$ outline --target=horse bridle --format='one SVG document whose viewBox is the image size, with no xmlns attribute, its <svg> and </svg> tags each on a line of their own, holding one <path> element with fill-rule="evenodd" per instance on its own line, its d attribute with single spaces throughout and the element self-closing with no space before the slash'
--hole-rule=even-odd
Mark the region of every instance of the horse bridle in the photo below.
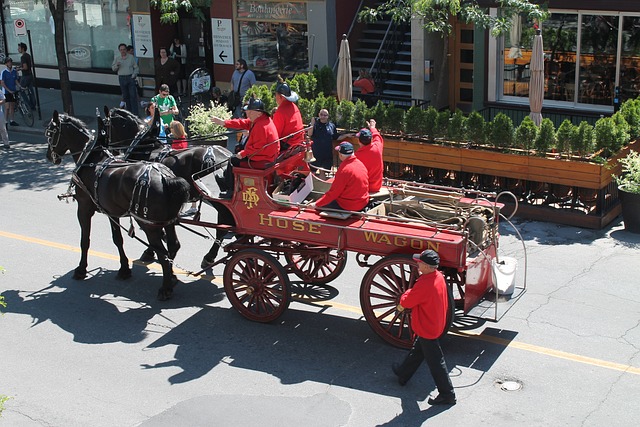
<svg viewBox="0 0 640 427">
<path fill-rule="evenodd" d="M 59 144 L 62 132 L 61 129 L 63 122 L 61 119 L 57 124 L 52 118 L 45 131 L 45 137 L 50 148 L 52 160 L 55 161 L 60 158 L 61 158 L 66 154 L 58 154 L 55 150 Z M 69 125 L 77 129 L 87 137 L 87 141 L 81 151 L 69 154 L 72 155 L 84 153 L 84 157 L 93 150 L 93 146 L 89 148 L 88 142 L 95 139 L 95 135 L 87 131 L 87 129 L 80 127 L 71 121 L 65 121 L 64 124 Z M 80 160 L 78 164 L 83 163 Z"/>
</svg>

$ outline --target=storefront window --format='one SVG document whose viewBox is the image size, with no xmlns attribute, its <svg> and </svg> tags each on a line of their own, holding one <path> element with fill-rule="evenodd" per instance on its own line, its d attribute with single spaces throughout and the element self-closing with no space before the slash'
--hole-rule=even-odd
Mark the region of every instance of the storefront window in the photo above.
<svg viewBox="0 0 640 427">
<path fill-rule="evenodd" d="M 122 43 L 131 44 L 131 33 L 128 9 L 130 0 L 68 0 L 65 9 L 65 41 L 68 54 L 67 59 L 70 68 L 94 68 L 99 69 L 110 68 L 118 44 Z M 10 54 L 17 55 L 17 45 L 20 41 L 28 44 L 27 36 L 16 37 L 9 24 L 13 25 L 14 19 L 23 18 L 31 35 L 34 61 L 36 65 L 57 66 L 54 34 L 55 30 L 53 20 L 46 2 L 30 0 L 17 0 L 9 2 L 9 6 L 5 10 L 5 32 Z"/>
<path fill-rule="evenodd" d="M 241 0 L 237 2 L 238 28 L 238 37 L 240 49 L 240 56 L 245 59 L 259 80 L 273 81 L 279 73 L 284 77 L 309 70 L 307 26 L 306 3 L 299 2 L 245 1 Z"/>
<path fill-rule="evenodd" d="M 631 96 L 637 96 L 640 90 L 640 16 L 598 15 L 583 13 L 552 13 L 549 19 L 542 24 L 542 30 L 545 61 L 545 100 L 557 102 L 559 106 L 564 105 L 589 105 L 612 106 L 616 81 L 620 86 L 623 100 Z M 501 99 L 505 101 L 528 97 L 529 66 L 534 32 L 533 23 L 521 22 L 519 26 L 514 24 L 514 30 L 503 38 L 502 59 L 503 81 Z M 618 68 L 618 55 L 621 59 Z M 622 33 L 619 28 L 622 21 Z"/>
</svg>

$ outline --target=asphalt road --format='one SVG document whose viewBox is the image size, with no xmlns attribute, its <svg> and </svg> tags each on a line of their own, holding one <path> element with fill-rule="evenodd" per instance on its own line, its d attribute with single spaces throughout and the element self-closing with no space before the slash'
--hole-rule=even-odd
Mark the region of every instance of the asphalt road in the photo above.
<svg viewBox="0 0 640 427">
<path fill-rule="evenodd" d="M 397 385 L 389 365 L 403 357 L 404 351 L 390 347 L 373 333 L 359 311 L 358 290 L 364 271 L 351 261 L 339 279 L 317 292 L 314 301 L 297 302 L 273 325 L 247 322 L 229 306 L 219 277 L 189 277 L 182 273 L 173 301 L 158 302 L 155 296 L 161 280 L 158 266 L 134 263 L 132 280 L 115 280 L 118 265 L 105 216 L 95 216 L 88 279 L 81 282 L 70 279 L 78 260 L 79 229 L 73 203 L 59 202 L 56 196 L 65 191 L 73 165 L 53 166 L 44 161 L 45 138 L 25 133 L 9 152 L 0 151 L 0 267 L 0 290 L 8 305 L 0 319 L 0 393 L 10 396 L 0 420 L 0 426 L 294 426 L 509 426 L 513 425 L 632 426 L 640 416 L 636 397 L 640 395 L 640 291 L 638 287 L 640 236 L 625 232 L 620 221 L 601 232 L 532 221 L 515 223 L 527 246 L 527 293 L 496 323 L 464 317 L 457 318 L 455 331 L 446 338 L 444 348 L 459 402 L 452 408 L 430 407 L 425 400 L 435 387 L 424 366 L 405 388 Z M 182 270 L 196 270 L 210 242 L 181 230 L 182 249 L 176 261 Z M 524 284 L 522 245 L 510 227 L 502 228 L 501 253 L 519 257 L 518 285 Z M 125 245 L 130 258 L 136 259 L 144 247 L 129 239 Z M 520 386 L 516 391 L 503 391 L 504 384 Z M 221 265 L 212 272 L 221 276 Z"/>
</svg>

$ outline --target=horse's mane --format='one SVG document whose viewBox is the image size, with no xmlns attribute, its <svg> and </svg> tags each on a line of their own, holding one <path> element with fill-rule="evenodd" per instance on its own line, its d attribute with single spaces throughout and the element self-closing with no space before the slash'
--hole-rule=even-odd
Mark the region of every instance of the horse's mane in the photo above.
<svg viewBox="0 0 640 427">
<path fill-rule="evenodd" d="M 115 107 L 111 109 L 110 114 L 111 116 L 116 115 L 123 118 L 128 120 L 132 120 L 139 124 L 143 125 L 146 123 L 141 118 L 129 111 L 125 109 Z"/>
<path fill-rule="evenodd" d="M 60 115 L 60 119 L 61 123 L 65 122 L 69 122 L 74 125 L 82 129 L 88 130 L 88 127 L 85 122 L 84 122 L 78 118 L 70 115 L 66 113 L 61 113 Z"/>
</svg>

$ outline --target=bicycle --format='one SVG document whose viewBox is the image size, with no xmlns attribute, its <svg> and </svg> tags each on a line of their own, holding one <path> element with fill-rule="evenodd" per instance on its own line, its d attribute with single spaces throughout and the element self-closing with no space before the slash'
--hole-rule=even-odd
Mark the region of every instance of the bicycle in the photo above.
<svg viewBox="0 0 640 427">
<path fill-rule="evenodd" d="M 33 127 L 34 123 L 34 117 L 33 112 L 29 104 L 28 99 L 28 94 L 26 88 L 20 88 L 15 92 L 16 96 L 16 111 L 19 112 L 22 117 L 24 123 L 29 127 Z"/>
</svg>

